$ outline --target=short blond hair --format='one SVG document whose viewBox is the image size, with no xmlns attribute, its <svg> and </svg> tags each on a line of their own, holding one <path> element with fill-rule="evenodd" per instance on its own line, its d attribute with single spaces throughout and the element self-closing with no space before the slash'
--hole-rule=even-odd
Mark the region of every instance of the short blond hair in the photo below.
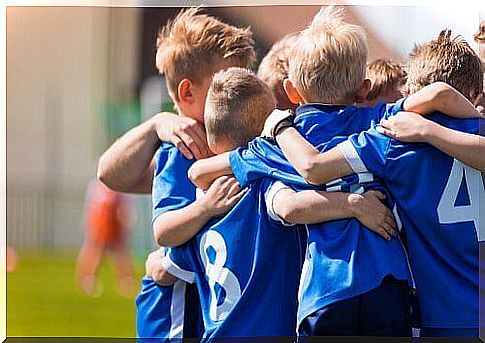
<svg viewBox="0 0 485 343">
<path fill-rule="evenodd" d="M 365 32 L 362 27 L 344 22 L 343 17 L 343 7 L 328 6 L 317 13 L 308 27 L 300 33 L 297 43 L 290 53 L 289 64 L 289 78 L 301 95 L 311 102 L 333 103 L 353 95 L 364 82 L 366 69 L 366 63 L 368 52 L 367 40 Z"/>
<path fill-rule="evenodd" d="M 205 113 L 204 117 L 208 140 L 210 146 L 216 146 L 220 144 L 234 148 L 245 144 L 259 135 L 263 131 L 264 122 L 267 117 L 276 106 L 274 95 L 266 84 L 250 71 L 242 68 L 233 67 L 217 72 L 214 76 L 207 96 Z"/>
<path fill-rule="evenodd" d="M 480 58 L 464 39 L 459 36 L 451 38 L 451 30 L 442 30 L 437 39 L 420 45 L 416 45 L 410 55 L 407 81 L 406 85 L 407 91 L 411 94 L 432 83 L 438 81 L 446 82 L 460 92 L 468 99 L 473 101 L 475 97 L 481 93 L 483 89 L 483 74 L 481 68 L 481 62 Z"/>
<path fill-rule="evenodd" d="M 289 62 L 288 62 L 290 50 L 295 46 L 298 38 L 298 33 L 293 33 L 285 36 L 274 44 L 265 56 L 261 61 L 257 72 L 257 76 L 268 85 L 278 99 L 278 95 L 282 95 L 286 97 L 286 94 L 279 94 L 284 93 L 283 82 L 288 77 L 289 69 Z"/>
<path fill-rule="evenodd" d="M 210 69 L 226 60 L 233 60 L 236 65 L 247 68 L 251 67 L 255 60 L 254 41 L 252 37 L 252 33 L 249 28 L 240 28 L 224 23 L 213 17 L 201 13 L 201 8 L 196 7 L 181 11 L 176 18 L 160 29 L 157 40 L 156 66 L 160 73 L 165 76 L 169 92 L 174 101 L 178 101 L 177 90 L 180 81 L 184 78 L 188 78 L 196 82 L 201 82 L 203 78 L 215 72 Z"/>
<path fill-rule="evenodd" d="M 367 97 L 368 102 L 376 99 L 380 96 L 391 90 L 397 89 L 405 84 L 407 74 L 402 65 L 387 59 L 377 59 L 367 63 L 367 72 L 366 77 L 370 80 L 372 85 Z"/>
</svg>

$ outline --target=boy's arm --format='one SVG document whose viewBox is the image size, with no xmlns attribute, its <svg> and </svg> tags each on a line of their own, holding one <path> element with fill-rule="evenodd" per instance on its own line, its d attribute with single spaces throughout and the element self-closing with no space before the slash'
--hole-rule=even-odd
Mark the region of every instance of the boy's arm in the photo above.
<svg viewBox="0 0 485 343">
<path fill-rule="evenodd" d="M 310 224 L 328 221 L 355 217 L 365 226 L 387 240 L 397 235 L 396 223 L 392 212 L 378 199 L 385 199 L 384 195 L 377 191 L 371 191 L 367 192 L 362 195 L 349 193 L 316 191 L 312 190 L 306 191 L 296 192 L 288 187 L 281 183 L 275 183 L 272 187 L 276 187 L 272 196 L 268 198 L 269 204 L 268 204 L 270 215 L 274 214 L 277 218 L 281 218 L 284 222 L 294 224 Z"/>
<path fill-rule="evenodd" d="M 192 165 L 188 172 L 188 176 L 193 183 L 199 188 L 205 190 L 219 177 L 225 175 L 233 175 L 229 159 L 229 153 L 224 153 L 219 155 L 205 159 L 199 160 Z"/>
<path fill-rule="evenodd" d="M 405 142 L 425 142 L 432 145 L 447 154 L 480 171 L 485 171 L 485 142 L 484 137 L 477 135 L 462 132 L 447 128 L 424 118 L 417 114 L 408 112 L 401 112 L 396 115 L 382 121 L 376 130 L 392 138 Z"/>
<path fill-rule="evenodd" d="M 205 131 L 202 125 L 191 118 L 181 117 L 171 113 L 159 113 L 143 123 L 129 131 L 116 141 L 100 158 L 97 171 L 97 178 L 113 190 L 124 192 L 143 193 L 150 193 L 153 177 L 153 170 L 154 166 L 153 157 L 161 141 L 172 142 L 188 159 L 210 156 L 205 136 Z"/>
<path fill-rule="evenodd" d="M 276 140 L 287 159 L 304 179 L 310 184 L 319 185 L 343 176 L 349 175 L 355 173 L 341 152 L 337 148 L 332 149 L 325 153 L 321 153 L 316 149 L 293 127 L 287 127 L 280 130 L 276 136 Z"/>
<path fill-rule="evenodd" d="M 473 104 L 469 101 L 459 92 L 449 85 L 443 82 L 435 82 L 423 88 L 417 92 L 408 96 L 404 101 L 402 110 L 406 111 L 413 112 L 423 115 L 427 115 L 437 111 L 456 118 L 473 118 L 480 117 L 480 114 Z"/>
<path fill-rule="evenodd" d="M 160 246 L 178 246 L 183 244 L 198 233 L 203 226 L 213 217 L 224 214 L 234 206 L 245 193 L 245 191 L 241 191 L 237 182 L 233 177 L 223 176 L 214 181 L 206 195 L 198 199 L 191 204 L 183 208 L 162 213 L 155 220 L 153 224 L 154 235 L 156 240 Z"/>
</svg>

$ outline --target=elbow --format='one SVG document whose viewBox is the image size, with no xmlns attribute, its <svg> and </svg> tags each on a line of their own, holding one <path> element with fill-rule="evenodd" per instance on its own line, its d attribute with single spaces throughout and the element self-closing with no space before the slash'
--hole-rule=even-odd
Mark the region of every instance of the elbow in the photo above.
<svg viewBox="0 0 485 343">
<path fill-rule="evenodd" d="M 171 247 L 176 245 L 174 243 L 168 234 L 162 229 L 164 228 L 158 228 L 154 230 L 154 236 L 155 240 L 159 246 L 164 247 Z"/>
<path fill-rule="evenodd" d="M 101 156 L 101 157 L 98 162 L 97 170 L 96 175 L 97 180 L 99 181 L 111 189 L 117 191 L 119 191 L 115 185 L 111 183 L 111 181 L 110 172 L 108 164 L 105 160 L 104 156 Z"/>
<path fill-rule="evenodd" d="M 310 184 L 313 185 L 320 185 L 321 183 L 317 173 L 318 166 L 317 165 L 312 159 L 307 159 L 309 160 L 304 161 L 302 167 L 300 171 L 301 176 Z"/>
<path fill-rule="evenodd" d="M 299 218 L 300 219 L 302 215 L 302 209 L 300 208 L 292 202 L 291 201 L 287 201 L 282 207 L 279 212 L 278 215 L 284 222 L 291 224 L 299 224 L 300 222 Z"/>
<path fill-rule="evenodd" d="M 206 190 L 210 185 L 211 184 L 207 184 L 207 181 L 199 170 L 197 166 L 197 162 L 191 166 L 188 171 L 188 177 L 194 185 L 195 185 L 203 190 Z"/>
</svg>

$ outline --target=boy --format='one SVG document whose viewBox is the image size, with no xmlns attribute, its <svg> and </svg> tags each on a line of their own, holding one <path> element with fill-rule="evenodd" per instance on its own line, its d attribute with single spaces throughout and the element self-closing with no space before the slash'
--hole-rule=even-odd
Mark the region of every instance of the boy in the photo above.
<svg viewBox="0 0 485 343">
<path fill-rule="evenodd" d="M 196 8 L 191 8 L 181 12 L 174 20 L 160 30 L 157 41 L 156 67 L 165 76 L 169 93 L 182 120 L 195 121 L 203 125 L 204 106 L 206 94 L 214 72 L 232 66 L 250 67 L 255 59 L 252 35 L 249 29 L 242 29 L 231 26 L 202 13 Z M 145 166 L 152 174 L 124 171 L 126 184 L 120 182 L 122 187 L 129 191 L 150 191 L 152 185 L 147 183 L 154 177 L 157 181 L 157 187 L 153 189 L 154 217 L 154 224 L 163 234 L 163 218 L 177 216 L 181 209 L 195 200 L 196 190 L 187 177 L 187 172 L 192 162 L 183 157 L 178 149 L 172 144 L 159 142 L 157 137 L 154 133 L 150 121 L 128 134 L 111 147 L 100 164 L 106 164 L 104 160 L 114 155 L 126 155 L 120 157 L 122 168 L 130 169 L 129 163 Z M 200 337 L 202 332 L 199 311 L 198 298 L 195 287 L 180 281 L 169 287 L 158 286 L 152 278 L 145 278 L 137 302 L 137 336 L 144 338 L 167 338 Z M 147 167 L 151 157 L 142 154 L 142 162 L 130 156 L 142 150 L 151 151 L 150 141 L 154 135 L 154 148 L 160 146 L 155 159 L 157 168 L 153 173 L 154 163 Z M 177 235 L 165 235 L 166 241 L 161 234 L 159 241 L 164 247 L 177 243 Z M 107 168 L 108 171 L 117 174 L 116 168 Z M 141 141 L 136 137 L 142 137 L 146 141 Z M 100 175 L 111 175 L 105 171 Z M 201 135 L 200 130 L 194 135 Z M 148 149 L 143 148 L 148 144 Z"/>
<path fill-rule="evenodd" d="M 297 296 L 301 264 L 300 233 L 296 230 L 288 229 L 278 216 L 294 222 L 316 222 L 355 216 L 351 199 L 366 200 L 358 195 L 341 193 L 327 194 L 315 191 L 296 193 L 274 185 L 274 181 L 267 178 L 251 185 L 240 201 L 225 217 L 210 221 L 188 244 L 172 249 L 163 262 L 166 272 L 160 281 L 167 285 L 174 281 L 174 276 L 189 282 L 196 281 L 200 293 L 206 331 L 204 335 L 205 339 L 242 336 L 293 336 L 295 331 Z M 205 111 L 205 119 L 209 146 L 214 154 L 223 153 L 248 142 L 261 132 L 265 118 L 275 106 L 275 100 L 268 86 L 245 69 L 231 68 L 215 74 L 208 94 Z M 379 212 L 389 219 L 392 215 L 373 194 L 374 200 L 361 206 L 368 209 L 368 218 Z M 204 197 L 212 197 L 214 183 Z M 375 205 L 379 208 L 375 212 L 369 208 Z M 211 216 L 214 210 L 208 206 L 207 210 Z M 281 197 L 274 196 L 284 191 L 285 195 Z M 218 178 L 215 183 L 225 182 Z M 363 221 L 365 216 L 356 215 Z M 208 201 L 201 198 L 195 202 Z"/>
<path fill-rule="evenodd" d="M 289 128 L 281 131 L 277 139 L 289 160 L 299 169 L 298 161 L 305 160 L 313 166 L 306 176 L 313 183 L 325 182 L 332 178 L 357 172 L 369 171 L 383 179 L 386 186 L 396 200 L 407 238 L 410 260 L 415 276 L 422 319 L 421 336 L 479 336 L 479 261 L 478 242 L 483 240 L 484 227 L 480 220 L 485 194 L 483 178 L 480 172 L 465 165 L 457 159 L 472 161 L 483 167 L 485 151 L 478 136 L 481 119 L 454 119 L 435 112 L 430 117 L 434 122 L 460 132 L 451 132 L 452 136 L 436 137 L 433 144 L 452 154 L 456 159 L 426 144 L 403 144 L 378 133 L 375 128 L 353 135 L 335 149 L 323 154 L 310 150 L 307 145 L 295 143 L 296 130 Z M 465 41 L 458 38 L 452 39 L 450 31 L 442 31 L 437 39 L 418 47 L 411 56 L 407 85 L 412 95 L 400 106 L 405 110 L 410 110 L 408 102 L 413 96 L 426 89 L 429 82 L 438 81 L 448 82 L 469 100 L 473 101 L 481 94 L 483 85 L 479 58 Z M 389 122 L 395 122 L 391 116 L 387 126 L 392 127 Z M 328 172 L 322 173 L 324 167 Z"/>
<path fill-rule="evenodd" d="M 258 68 L 257 76 L 269 86 L 276 98 L 277 104 L 277 108 L 282 110 L 289 109 L 293 110 L 296 108 L 295 104 L 291 103 L 288 99 L 283 87 L 283 82 L 288 76 L 288 58 L 289 52 L 297 40 L 298 35 L 296 32 L 285 36 L 274 44 L 266 55 L 262 60 Z"/>
<path fill-rule="evenodd" d="M 405 83 L 406 73 L 403 67 L 398 63 L 385 59 L 376 59 L 367 64 L 367 72 L 366 76 L 371 82 L 371 88 L 367 96 L 366 102 L 361 105 L 367 107 L 374 107 L 378 102 L 388 103 L 392 103 L 403 97 L 402 96 L 402 89 Z"/>
<path fill-rule="evenodd" d="M 395 234 L 391 223 L 383 223 L 381 233 L 387 233 L 387 241 L 367 230 L 355 218 L 324 223 L 308 225 L 307 258 L 307 267 L 302 278 L 302 285 L 298 316 L 299 335 L 370 335 L 409 336 L 411 332 L 408 285 L 413 285 L 407 264 L 405 252 L 399 239 L 391 239 Z M 386 110 L 393 110 L 383 105 L 370 109 L 351 107 L 348 113 L 342 104 L 365 100 L 369 87 L 369 81 L 364 79 L 367 48 L 365 34 L 360 27 L 342 22 L 342 10 L 331 6 L 317 14 L 308 28 L 300 33 L 295 49 L 291 50 L 289 60 L 289 79 L 301 80 L 307 92 L 296 101 L 294 88 L 285 81 L 285 90 L 292 103 L 304 102 L 319 103 L 300 106 L 297 110 L 298 129 L 313 142 L 318 142 L 320 149 L 330 148 L 352 133 L 361 131 L 369 126 L 371 121 L 378 121 Z M 258 175 L 271 176 L 282 181 L 293 188 L 308 189 L 308 185 L 298 177 L 276 147 L 261 138 L 249 144 L 249 150 L 239 149 L 229 155 L 231 166 L 227 164 L 228 154 L 218 156 L 210 161 L 200 161 L 191 168 L 193 178 L 199 186 L 206 187 L 214 177 L 204 177 L 206 167 L 224 166 L 218 174 L 234 174 L 243 188 Z M 327 190 L 347 189 L 358 192 L 368 183 L 376 183 L 371 174 L 362 174 L 352 180 L 336 182 L 328 186 Z M 267 168 L 262 161 L 274 158 L 276 165 Z"/>
</svg>

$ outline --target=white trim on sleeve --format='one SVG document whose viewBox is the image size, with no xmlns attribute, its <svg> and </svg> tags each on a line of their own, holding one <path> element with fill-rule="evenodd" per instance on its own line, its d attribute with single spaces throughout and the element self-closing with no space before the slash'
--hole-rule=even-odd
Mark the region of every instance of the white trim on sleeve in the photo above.
<svg viewBox="0 0 485 343">
<path fill-rule="evenodd" d="M 270 218 L 284 225 L 285 226 L 292 226 L 295 224 L 288 223 L 277 214 L 276 213 L 274 209 L 274 199 L 277 193 L 285 189 L 291 189 L 291 188 L 280 181 L 275 181 L 271 186 L 268 192 L 265 201 L 266 199 L 266 205 L 268 214 Z"/>
<path fill-rule="evenodd" d="M 165 270 L 174 276 L 186 282 L 191 283 L 191 284 L 195 282 L 195 273 L 191 271 L 188 271 L 183 269 L 170 259 L 170 255 L 166 255 L 162 261 L 162 265 Z"/>
<path fill-rule="evenodd" d="M 339 150 L 344 156 L 346 160 L 349 164 L 355 173 L 361 173 L 368 172 L 368 171 L 357 152 L 355 148 L 349 140 L 347 140 L 337 145 L 337 146 Z"/>
</svg>

